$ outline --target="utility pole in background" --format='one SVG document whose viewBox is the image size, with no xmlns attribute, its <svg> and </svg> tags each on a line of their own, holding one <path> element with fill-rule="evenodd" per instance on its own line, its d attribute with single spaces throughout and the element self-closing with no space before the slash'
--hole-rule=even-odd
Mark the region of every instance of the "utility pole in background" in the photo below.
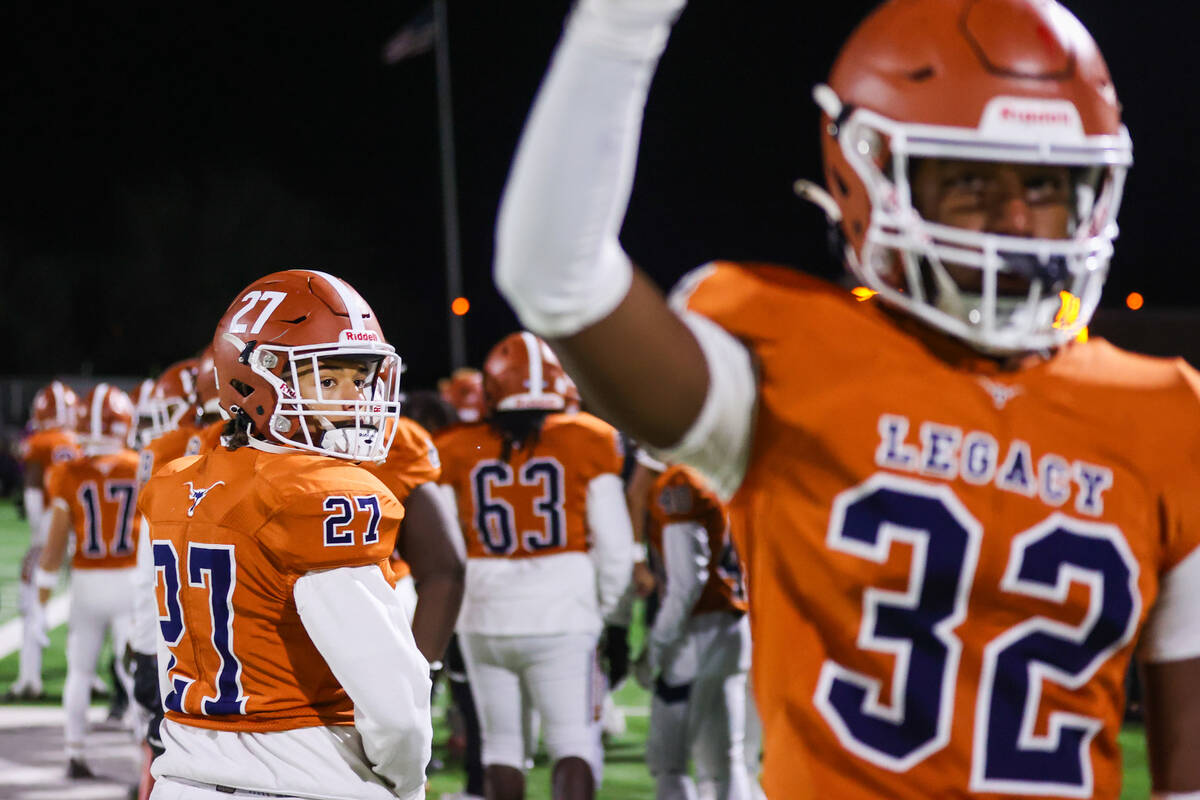
<svg viewBox="0 0 1200 800">
<path fill-rule="evenodd" d="M 446 305 L 450 348 L 450 371 L 466 365 L 465 332 L 465 315 L 467 304 L 457 302 L 462 296 L 462 274 L 455 149 L 448 28 L 447 0 L 433 0 L 431 4 L 421 11 L 385 45 L 382 56 L 385 63 L 394 64 L 411 57 L 434 51 L 436 72 L 445 262 Z"/>
</svg>

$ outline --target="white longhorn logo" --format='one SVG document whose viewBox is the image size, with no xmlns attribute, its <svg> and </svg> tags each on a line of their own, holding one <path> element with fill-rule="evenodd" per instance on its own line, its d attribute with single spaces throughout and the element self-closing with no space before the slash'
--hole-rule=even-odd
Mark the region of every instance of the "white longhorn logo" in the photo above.
<svg viewBox="0 0 1200 800">
<path fill-rule="evenodd" d="M 218 481 L 208 487 L 200 489 L 196 489 L 191 481 L 186 482 L 192 504 L 187 512 L 187 517 L 192 517 L 195 509 L 211 490 L 220 485 L 224 485 L 224 481 Z"/>
</svg>

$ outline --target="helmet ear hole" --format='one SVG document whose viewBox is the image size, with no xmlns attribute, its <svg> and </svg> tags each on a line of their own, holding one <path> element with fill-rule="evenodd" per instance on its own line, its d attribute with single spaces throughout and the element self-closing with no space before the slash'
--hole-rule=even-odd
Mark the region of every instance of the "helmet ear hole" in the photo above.
<svg viewBox="0 0 1200 800">
<path fill-rule="evenodd" d="M 229 380 L 229 385 L 233 388 L 243 397 L 247 397 L 255 391 L 251 386 L 235 378 Z"/>
</svg>

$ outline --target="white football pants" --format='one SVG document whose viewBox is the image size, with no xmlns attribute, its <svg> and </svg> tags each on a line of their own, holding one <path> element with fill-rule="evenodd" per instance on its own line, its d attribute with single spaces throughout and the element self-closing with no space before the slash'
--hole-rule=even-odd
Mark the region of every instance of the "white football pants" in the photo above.
<svg viewBox="0 0 1200 800">
<path fill-rule="evenodd" d="M 568 757 L 583 758 L 592 768 L 597 787 L 601 781 L 603 761 L 600 720 L 606 687 L 596 657 L 597 636 L 590 634 L 566 634 L 535 636 L 495 636 L 465 632 L 459 636 L 473 697 L 479 714 L 482 737 L 482 761 L 484 765 L 502 765 L 524 770 L 526 750 L 525 703 L 538 712 L 547 749 L 553 763 Z"/>
<path fill-rule="evenodd" d="M 66 715 L 65 739 L 68 758 L 82 757 L 86 729 L 86 714 L 90 699 L 92 681 L 106 633 L 112 632 L 117 677 L 132 698 L 132 677 L 124 666 L 123 656 L 133 625 L 134 601 L 134 568 L 117 569 L 74 569 L 71 576 L 71 599 L 68 618 L 67 657 L 67 676 L 63 692 L 63 704 Z"/>
<path fill-rule="evenodd" d="M 35 694 L 41 693 L 43 684 L 42 677 L 43 650 L 48 644 L 44 609 L 38 601 L 38 589 L 32 582 L 21 581 L 18 590 L 18 610 L 22 619 L 22 637 L 19 659 L 18 676 L 12 687 L 13 690 L 30 690 Z"/>
<path fill-rule="evenodd" d="M 688 623 L 685 638 L 664 664 L 653 693 L 646 759 L 650 774 L 656 778 L 656 800 L 692 800 L 697 794 L 688 773 L 689 756 L 694 758 L 697 780 L 715 783 L 717 800 L 750 800 L 752 794 L 744 756 L 747 675 L 750 663 L 750 639 L 748 618 L 727 612 L 712 612 L 694 616 Z"/>
</svg>

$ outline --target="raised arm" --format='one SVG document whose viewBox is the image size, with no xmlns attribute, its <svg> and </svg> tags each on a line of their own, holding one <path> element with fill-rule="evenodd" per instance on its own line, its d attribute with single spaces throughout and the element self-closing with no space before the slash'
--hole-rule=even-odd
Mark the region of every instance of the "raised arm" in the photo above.
<svg viewBox="0 0 1200 800">
<path fill-rule="evenodd" d="M 550 341 L 592 406 L 616 425 L 656 447 L 677 444 L 700 413 L 710 380 L 703 350 L 688 326 L 670 310 L 658 289 L 634 268 L 617 240 L 633 181 L 643 110 L 650 82 L 682 0 L 582 0 L 573 12 L 531 112 L 514 161 L 498 219 L 495 274 L 497 284 L 527 327 Z"/>
</svg>

